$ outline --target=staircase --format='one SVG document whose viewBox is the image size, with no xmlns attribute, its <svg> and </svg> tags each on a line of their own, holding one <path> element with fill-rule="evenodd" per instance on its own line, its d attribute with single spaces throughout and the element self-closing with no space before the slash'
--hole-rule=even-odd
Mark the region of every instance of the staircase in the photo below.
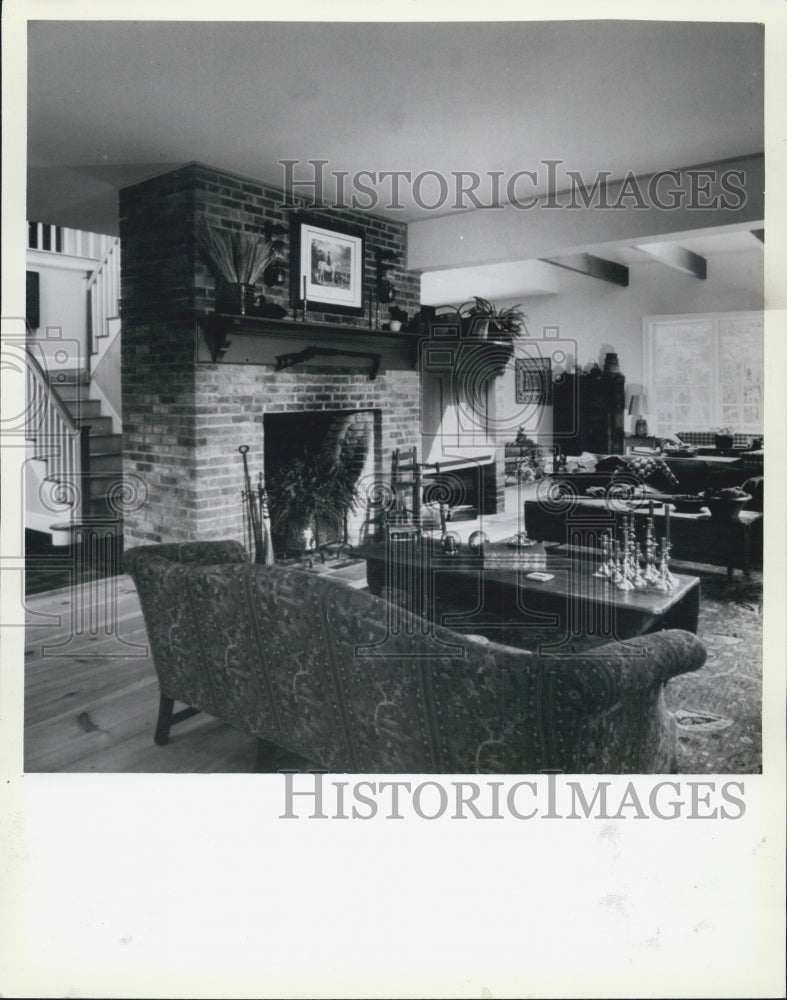
<svg viewBox="0 0 787 1000">
<path fill-rule="evenodd" d="M 38 341 L 34 339 L 28 343 L 27 397 L 30 422 L 27 480 L 26 527 L 50 535 L 53 545 L 81 543 L 100 536 L 104 539 L 122 538 L 123 481 L 122 476 L 122 440 L 117 387 L 120 320 L 117 314 L 120 282 L 120 247 L 114 239 L 87 280 L 87 367 L 76 369 L 50 367 Z"/>
<path fill-rule="evenodd" d="M 83 502 L 81 514 L 82 520 L 113 519 L 120 525 L 121 520 L 116 508 L 118 491 L 122 488 L 122 434 L 114 433 L 112 417 L 104 413 L 102 401 L 90 397 L 89 379 L 84 372 L 60 370 L 50 374 L 49 380 L 51 388 L 72 418 L 78 429 L 87 428 L 87 446 L 83 452 L 82 487 Z"/>
<path fill-rule="evenodd" d="M 51 544 L 58 546 L 84 541 L 88 533 L 108 539 L 121 537 L 123 491 L 122 468 L 122 434 L 114 433 L 112 417 L 103 412 L 102 400 L 91 398 L 88 376 L 82 371 L 59 370 L 46 374 L 33 356 L 28 372 L 28 397 L 31 411 L 37 415 L 29 432 L 26 490 L 26 528 L 51 536 Z"/>
</svg>

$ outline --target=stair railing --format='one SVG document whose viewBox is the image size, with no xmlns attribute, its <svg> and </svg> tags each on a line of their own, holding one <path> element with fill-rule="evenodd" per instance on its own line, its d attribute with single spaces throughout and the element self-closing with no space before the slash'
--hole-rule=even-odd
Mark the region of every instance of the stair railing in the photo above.
<svg viewBox="0 0 787 1000">
<path fill-rule="evenodd" d="M 120 239 L 114 239 L 101 260 L 89 276 L 87 283 L 88 331 L 89 355 L 97 353 L 99 348 L 98 341 L 109 336 L 109 318 L 117 316 L 120 293 Z"/>
<path fill-rule="evenodd" d="M 52 499 L 69 507 L 72 521 L 80 520 L 84 501 L 88 499 L 89 447 L 89 426 L 78 426 L 50 385 L 43 367 L 28 346 L 26 353 L 28 362 L 26 369 L 26 405 L 27 437 L 33 442 L 33 457 L 47 462 L 47 480 L 56 483 Z"/>
</svg>

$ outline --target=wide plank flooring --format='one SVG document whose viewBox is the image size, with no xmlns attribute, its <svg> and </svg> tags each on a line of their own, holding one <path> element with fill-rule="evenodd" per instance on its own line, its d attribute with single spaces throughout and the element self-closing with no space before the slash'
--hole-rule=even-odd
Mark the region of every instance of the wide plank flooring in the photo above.
<svg viewBox="0 0 787 1000">
<path fill-rule="evenodd" d="M 26 597 L 24 736 L 24 769 L 28 772 L 248 773 L 254 770 L 257 741 L 202 713 L 174 727 L 169 745 L 159 748 L 153 741 L 159 698 L 158 685 L 136 591 L 130 577 L 121 575 Z M 709 653 L 703 670 L 674 679 L 668 687 L 668 706 L 678 714 L 680 772 L 686 773 L 756 773 L 761 770 L 762 627 L 762 578 L 757 572 L 749 582 L 739 577 L 730 583 L 723 569 L 686 564 L 675 569 L 701 576 L 700 636 Z M 366 586 L 363 562 L 336 569 L 335 577 L 354 587 Z M 516 531 L 515 522 L 497 527 Z"/>
<path fill-rule="evenodd" d="M 24 768 L 26 772 L 244 773 L 254 771 L 256 740 L 202 713 L 174 726 L 169 745 L 160 748 L 153 741 L 159 698 L 158 684 L 136 590 L 130 578 L 124 575 L 31 596 L 26 599 L 24 738 Z M 366 586 L 364 563 L 355 561 L 331 574 L 351 587 Z"/>
<path fill-rule="evenodd" d="M 245 772 L 253 770 L 256 741 L 205 715 L 199 715 L 177 726 L 169 746 L 159 747 L 152 741 L 159 700 L 158 685 L 135 588 L 129 577 L 120 575 L 97 586 L 90 584 L 29 597 L 25 652 L 24 765 L 26 772 Z"/>
</svg>

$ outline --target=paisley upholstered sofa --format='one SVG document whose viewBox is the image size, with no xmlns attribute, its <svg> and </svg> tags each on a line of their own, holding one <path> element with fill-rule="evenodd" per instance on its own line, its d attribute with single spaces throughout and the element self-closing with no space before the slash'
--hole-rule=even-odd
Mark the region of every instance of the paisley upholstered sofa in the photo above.
<svg viewBox="0 0 787 1000">
<path fill-rule="evenodd" d="M 232 541 L 141 546 L 125 552 L 125 567 L 136 583 L 160 685 L 161 704 L 155 739 L 165 745 L 173 723 L 199 709 L 260 740 L 259 769 L 275 769 L 272 747 L 284 748 L 329 771 L 359 773 L 529 773 L 551 770 L 567 773 L 666 773 L 675 770 L 675 728 L 663 702 L 664 685 L 675 675 L 700 668 L 706 653 L 697 636 L 678 630 L 658 632 L 574 654 L 548 655 L 516 649 L 433 625 L 373 595 L 326 576 L 298 569 L 249 564 L 244 548 Z M 174 713 L 175 701 L 186 707 Z"/>
</svg>

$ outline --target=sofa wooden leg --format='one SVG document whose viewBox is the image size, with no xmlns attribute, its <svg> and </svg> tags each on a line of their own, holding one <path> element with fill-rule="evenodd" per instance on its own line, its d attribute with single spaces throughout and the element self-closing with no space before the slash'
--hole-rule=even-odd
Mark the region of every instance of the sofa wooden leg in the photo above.
<svg viewBox="0 0 787 1000">
<path fill-rule="evenodd" d="M 161 693 L 159 712 L 154 738 L 155 743 L 162 746 L 168 744 L 170 731 L 172 726 L 193 716 L 200 713 L 200 709 L 192 707 L 186 707 L 174 713 L 174 699 Z"/>
<path fill-rule="evenodd" d="M 169 741 L 169 736 L 170 730 L 173 720 L 174 699 L 162 693 L 160 697 L 159 712 L 154 737 L 154 742 L 160 746 L 166 745 Z"/>
</svg>

